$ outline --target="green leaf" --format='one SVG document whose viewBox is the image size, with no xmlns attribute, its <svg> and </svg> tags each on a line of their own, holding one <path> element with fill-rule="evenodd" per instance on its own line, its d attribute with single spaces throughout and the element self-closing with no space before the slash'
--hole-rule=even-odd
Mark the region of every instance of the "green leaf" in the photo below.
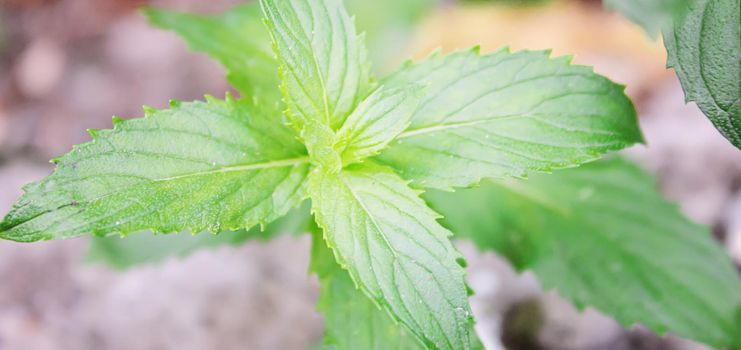
<svg viewBox="0 0 741 350">
<path fill-rule="evenodd" d="M 634 166 L 620 159 L 612 159 L 574 169 L 560 171 L 550 175 L 537 175 L 526 181 L 514 180 L 486 183 L 480 188 L 451 193 L 431 192 L 426 197 L 433 207 L 444 214 L 446 226 L 465 237 L 470 238 L 481 248 L 493 250 L 507 257 L 518 270 L 532 269 L 546 288 L 555 288 L 579 307 L 592 306 L 613 317 L 626 326 L 639 322 L 659 333 L 669 332 L 718 347 L 741 345 L 736 337 L 741 334 L 741 324 L 734 318 L 741 314 L 741 283 L 737 272 L 721 247 L 713 241 L 707 229 L 690 222 L 679 213 L 675 205 L 669 203 L 658 194 L 653 179 Z"/>
<path fill-rule="evenodd" d="M 202 51 L 220 62 L 227 70 L 227 79 L 238 91 L 252 99 L 259 99 L 269 104 L 277 103 L 280 97 L 277 66 L 270 44 L 269 34 L 262 22 L 262 13 L 258 4 L 254 3 L 236 7 L 219 15 L 209 16 L 173 12 L 161 9 L 148 8 L 143 11 L 154 26 L 173 31 L 183 38 L 193 50 Z"/>
<path fill-rule="evenodd" d="M 25 187 L 26 192 L 0 224 L 0 238 L 22 241 L 30 241 L 65 238 L 90 233 L 102 235 L 117 232 L 122 234 L 146 230 L 160 232 L 237 230 L 267 223 L 283 215 L 303 198 L 304 181 L 309 167 L 304 147 L 296 142 L 292 131 L 275 122 L 272 115 L 265 114 L 256 108 L 229 98 L 225 101 L 207 97 L 207 102 L 173 103 L 170 110 L 145 109 L 146 118 L 128 120 L 114 119 L 114 130 L 91 131 L 92 142 L 77 146 L 68 154 L 55 160 L 58 166 L 54 173 L 42 181 Z"/>
<path fill-rule="evenodd" d="M 258 227 L 254 227 L 249 230 L 242 230 L 234 232 L 223 232 L 219 234 L 209 234 L 205 233 L 193 235 L 184 233 L 180 234 L 160 235 L 149 233 L 132 234 L 126 237 L 113 236 L 101 237 L 93 236 L 87 256 L 87 261 L 104 263 L 118 269 L 126 269 L 138 265 L 156 263 L 172 257 L 185 257 L 199 250 L 230 245 L 239 245 L 251 239 L 267 240 L 284 233 L 293 234 L 303 233 L 311 218 L 309 214 L 309 205 L 308 201 L 298 209 L 291 211 L 287 215 L 277 219 L 266 226 L 264 230 Z"/>
<path fill-rule="evenodd" d="M 403 87 L 388 89 L 382 87 L 376 90 L 357 107 L 348 118 L 336 135 L 338 142 L 334 147 L 340 150 L 344 165 L 359 161 L 376 154 L 409 126 L 411 117 L 418 106 L 420 101 L 422 87 L 418 85 L 409 85 Z"/>
<path fill-rule="evenodd" d="M 468 349 L 472 318 L 463 277 L 462 258 L 449 241 L 450 233 L 437 223 L 438 216 L 428 208 L 415 191 L 411 190 L 402 179 L 386 168 L 369 163 L 352 165 L 339 173 L 312 172 L 309 179 L 309 190 L 317 223 L 324 230 L 325 240 L 333 250 L 338 263 L 348 270 L 355 283 L 371 298 L 389 312 L 393 318 L 403 324 L 429 347 L 435 349 Z"/>
<path fill-rule="evenodd" d="M 370 91 L 372 87 L 369 63 L 362 36 L 356 34 L 353 22 L 339 0 L 260 0 L 272 38 L 278 61 L 284 96 L 289 108 L 289 118 L 298 130 L 313 129 L 322 126 L 332 129 L 339 128 L 347 117 Z"/>
<path fill-rule="evenodd" d="M 391 318 L 360 291 L 356 287 L 347 272 L 336 263 L 331 251 L 323 241 L 321 232 L 318 228 L 313 235 L 311 270 L 317 273 L 321 286 L 321 290 L 317 308 L 325 315 L 324 349 L 352 349 L 405 350 L 424 349 L 416 338 L 399 325 L 394 323 Z"/>
<path fill-rule="evenodd" d="M 505 49 L 483 56 L 476 49 L 444 55 L 435 54 L 418 64 L 409 63 L 381 83 L 388 87 L 417 83 L 428 84 L 424 98 L 412 119 L 411 127 L 404 132 L 378 156 L 377 160 L 394 168 L 405 178 L 411 180 L 418 186 L 446 189 L 457 186 L 470 186 L 485 177 L 523 176 L 529 171 L 542 171 L 573 166 L 596 159 L 606 152 L 623 148 L 642 140 L 634 108 L 620 86 L 594 73 L 590 68 L 571 65 L 568 57 L 549 59 L 547 52 L 524 51 L 512 53 Z"/>
<path fill-rule="evenodd" d="M 664 27 L 672 24 L 674 20 L 680 17 L 686 13 L 686 9 L 690 1 L 688 0 L 604 0 L 603 3 L 607 9 L 619 12 L 629 19 L 643 28 L 650 37 L 655 38 Z"/>
<path fill-rule="evenodd" d="M 270 36 L 263 23 L 262 14 L 258 2 L 237 6 L 220 14 L 208 16 L 175 12 L 157 8 L 146 7 L 143 12 L 154 26 L 173 31 L 185 39 L 191 49 L 207 53 L 227 68 L 229 82 L 244 95 L 270 102 L 277 101 L 279 97 L 277 65 L 271 46 Z M 414 23 L 433 8 L 438 0 L 410 0 L 400 3 L 394 0 L 369 1 L 365 0 L 352 0 L 344 2 L 350 12 L 357 15 L 358 27 L 364 31 L 372 42 L 373 53 L 377 65 L 382 65 L 397 54 L 401 44 L 399 37 Z"/>
<path fill-rule="evenodd" d="M 682 85 L 687 101 L 694 101 L 726 139 L 738 148 L 741 148 L 741 2 L 737 0 L 692 0 L 688 13 L 671 28 L 664 31 L 663 35 L 668 54 L 668 66 L 674 68 Z"/>
</svg>

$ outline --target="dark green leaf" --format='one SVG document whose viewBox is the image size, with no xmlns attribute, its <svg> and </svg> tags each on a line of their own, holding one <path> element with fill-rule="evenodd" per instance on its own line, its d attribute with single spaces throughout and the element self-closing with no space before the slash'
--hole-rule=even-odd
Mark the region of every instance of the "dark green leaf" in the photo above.
<svg viewBox="0 0 741 350">
<path fill-rule="evenodd" d="M 738 346 L 741 327 L 737 317 L 741 311 L 741 280 L 726 254 L 712 238 L 707 229 L 690 222 L 657 193 L 653 179 L 635 167 L 620 159 L 613 159 L 569 170 L 565 170 L 549 175 L 537 175 L 526 181 L 515 180 L 486 183 L 479 188 L 450 193 L 434 192 L 426 196 L 436 209 L 444 214 L 446 225 L 462 237 L 471 238 L 481 249 L 490 249 L 507 257 L 518 270 L 532 269 L 546 288 L 553 288 L 580 307 L 592 306 L 613 317 L 626 326 L 639 322 L 659 333 L 670 332 L 718 347 Z"/>
<path fill-rule="evenodd" d="M 603 3 L 607 9 L 619 12 L 629 19 L 643 28 L 650 37 L 655 38 L 664 27 L 672 25 L 673 21 L 686 13 L 687 6 L 691 2 L 688 0 L 604 0 Z"/>
<path fill-rule="evenodd" d="M 696 0 L 691 2 L 689 11 L 670 28 L 664 31 L 663 35 L 668 54 L 668 66 L 674 68 L 682 85 L 687 101 L 694 101 L 720 132 L 737 148 L 741 148 L 741 0 Z"/>
</svg>

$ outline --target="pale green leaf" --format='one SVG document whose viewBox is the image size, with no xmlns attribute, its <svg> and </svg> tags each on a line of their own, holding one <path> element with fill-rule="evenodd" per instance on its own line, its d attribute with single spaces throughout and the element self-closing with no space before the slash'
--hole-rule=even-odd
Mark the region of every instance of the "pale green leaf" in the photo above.
<svg viewBox="0 0 741 350">
<path fill-rule="evenodd" d="M 148 8 L 143 11 L 152 24 L 163 29 L 172 30 L 184 39 L 192 49 L 205 52 L 218 61 L 226 68 L 228 81 L 240 92 L 248 98 L 255 99 L 271 104 L 278 102 L 280 97 L 277 67 L 270 44 L 270 36 L 262 21 L 262 13 L 257 3 L 238 6 L 219 15 L 211 16 L 173 12 L 162 9 Z"/>
<path fill-rule="evenodd" d="M 185 257 L 199 250 L 231 245 L 239 245 L 248 240 L 268 240 L 280 234 L 296 234 L 304 232 L 311 218 L 309 214 L 309 203 L 307 200 L 300 208 L 293 210 L 286 215 L 277 219 L 266 226 L 264 230 L 256 226 L 251 229 L 215 234 L 202 233 L 193 235 L 184 233 L 178 234 L 159 235 L 148 232 L 133 234 L 125 237 L 115 236 L 99 237 L 93 236 L 91 242 L 86 259 L 91 262 L 99 262 L 118 269 L 126 269 L 138 265 L 156 263 L 174 257 Z"/>
<path fill-rule="evenodd" d="M 324 229 L 325 240 L 332 249 L 338 262 L 349 271 L 351 277 L 366 294 L 391 314 L 394 319 L 402 323 L 427 346 L 434 349 L 468 349 L 472 316 L 467 300 L 467 290 L 463 278 L 462 258 L 449 241 L 450 233 L 437 223 L 438 216 L 428 208 L 415 191 L 411 190 L 402 179 L 386 168 L 369 163 L 352 165 L 340 173 L 314 172 L 310 175 L 309 190 L 317 223 Z"/>
<path fill-rule="evenodd" d="M 347 117 L 372 88 L 370 70 L 363 38 L 355 32 L 354 23 L 345 10 L 341 0 L 260 0 L 278 59 L 280 76 L 282 80 L 284 96 L 289 108 L 289 117 L 299 130 L 316 123 L 335 129 L 341 126 Z"/>
<path fill-rule="evenodd" d="M 655 38 L 659 32 L 667 26 L 671 25 L 675 19 L 683 15 L 690 1 L 688 0 L 604 0 L 603 3 L 606 8 L 620 13 L 643 28 L 650 37 Z"/>
<path fill-rule="evenodd" d="M 311 270 L 318 275 L 321 286 L 321 290 L 317 308 L 324 315 L 325 327 L 323 347 L 327 349 L 407 350 L 424 349 L 417 339 L 406 331 L 401 325 L 395 324 L 388 314 L 377 306 L 356 287 L 347 272 L 337 264 L 332 253 L 324 241 L 320 229 L 313 233 Z"/>
<path fill-rule="evenodd" d="M 406 65 L 382 82 L 387 88 L 416 82 L 427 84 L 426 93 L 409 127 L 377 157 L 378 161 L 393 167 L 405 178 L 412 180 L 416 186 L 443 188 L 472 185 L 487 177 L 523 176 L 529 171 L 542 171 L 573 166 L 596 159 L 606 152 L 622 148 L 642 140 L 634 108 L 620 86 L 597 74 L 587 67 L 571 65 L 568 56 L 550 59 L 547 52 L 524 51 L 511 53 L 507 49 L 481 56 L 476 49 L 445 55 L 435 54 L 420 63 Z"/>
<path fill-rule="evenodd" d="M 42 181 L 25 187 L 26 192 L 0 224 L 0 238 L 22 241 L 67 238 L 87 233 L 106 234 L 117 232 L 122 234 L 146 230 L 160 232 L 237 230 L 269 222 L 283 215 L 303 198 L 303 184 L 309 168 L 304 147 L 297 143 L 292 131 L 275 122 L 274 117 L 246 104 L 229 99 L 225 101 L 209 98 L 207 102 L 173 103 L 170 110 L 145 109 L 146 118 L 126 120 L 114 119 L 114 130 L 91 131 L 93 141 L 76 147 L 68 154 L 55 160 L 58 165 L 54 173 Z"/>
<path fill-rule="evenodd" d="M 682 85 L 687 101 L 694 101 L 726 139 L 738 148 L 741 148 L 741 0 L 697 0 L 691 2 L 689 11 L 670 28 L 664 31 L 663 35 L 668 54 L 668 66 L 674 68 Z"/>
<path fill-rule="evenodd" d="M 553 174 L 532 176 L 529 180 L 508 180 L 486 183 L 479 188 L 450 193 L 434 192 L 426 194 L 426 199 L 446 217 L 444 223 L 462 237 L 471 238 L 480 248 L 493 250 L 508 258 L 518 270 L 532 269 L 546 288 L 555 288 L 579 307 L 592 306 L 616 319 L 625 326 L 640 323 L 661 334 L 669 332 L 718 347 L 739 346 L 741 306 L 741 280 L 725 252 L 712 238 L 707 228 L 691 223 L 658 193 L 653 179 L 634 166 L 621 159 L 611 159 L 574 169 L 560 171 Z"/>
<path fill-rule="evenodd" d="M 421 86 L 412 84 L 403 87 L 388 89 L 382 87 L 376 90 L 357 107 L 347 119 L 336 135 L 338 142 L 334 147 L 340 150 L 344 165 L 357 162 L 377 153 L 409 126 L 411 117 L 418 106 L 421 95 Z"/>
</svg>

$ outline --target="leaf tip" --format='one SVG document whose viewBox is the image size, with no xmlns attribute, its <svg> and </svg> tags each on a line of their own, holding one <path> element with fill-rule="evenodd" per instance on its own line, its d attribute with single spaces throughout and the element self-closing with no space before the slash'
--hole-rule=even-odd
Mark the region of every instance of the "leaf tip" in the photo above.
<svg viewBox="0 0 741 350">
<path fill-rule="evenodd" d="M 460 256 L 455 259 L 455 260 L 458 265 L 463 268 L 465 268 L 468 266 L 467 262 L 464 257 Z"/>
<path fill-rule="evenodd" d="M 400 68 L 403 69 L 409 68 L 414 65 L 414 60 L 410 57 L 408 58 L 407 58 L 401 63 Z"/>
<path fill-rule="evenodd" d="M 553 49 L 547 49 L 539 52 L 543 53 L 544 57 L 550 60 L 563 64 L 567 66 L 572 66 L 575 55 L 571 54 L 561 55 L 553 57 Z M 575 69 L 587 69 L 591 72 L 593 72 L 593 67 L 586 65 L 575 66 Z"/>
<path fill-rule="evenodd" d="M 475 291 L 467 284 L 469 283 L 465 283 L 466 290 L 467 294 L 467 296 L 471 297 L 471 296 L 475 295 Z"/>
<path fill-rule="evenodd" d="M 231 92 L 227 91 L 225 94 L 225 99 L 228 104 L 232 104 L 236 102 L 236 100 Z M 253 101 L 256 105 L 257 103 L 257 97 L 255 96 L 253 96 Z M 208 99 L 208 96 L 207 97 Z"/>
<path fill-rule="evenodd" d="M 438 47 L 431 51 L 432 52 L 428 55 L 428 59 L 432 59 L 440 57 L 442 54 L 442 48 L 440 47 Z"/>
<path fill-rule="evenodd" d="M 262 220 L 258 221 L 257 225 L 259 228 L 260 232 L 265 232 L 265 231 L 267 227 L 268 223 L 266 220 Z"/>
<path fill-rule="evenodd" d="M 148 105 L 143 105 L 142 107 L 144 114 L 145 117 L 149 117 L 155 113 L 156 111 L 157 110 L 153 107 Z"/>
<path fill-rule="evenodd" d="M 220 101 L 214 97 L 215 96 L 209 94 L 205 94 L 204 96 L 204 100 L 208 103 L 217 103 Z"/>
</svg>

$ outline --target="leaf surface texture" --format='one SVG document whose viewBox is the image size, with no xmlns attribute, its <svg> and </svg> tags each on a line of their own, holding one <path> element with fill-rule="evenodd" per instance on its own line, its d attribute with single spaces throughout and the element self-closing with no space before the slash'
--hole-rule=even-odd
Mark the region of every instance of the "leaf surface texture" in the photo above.
<svg viewBox="0 0 741 350">
<path fill-rule="evenodd" d="M 633 106 L 620 86 L 582 66 L 572 66 L 568 57 L 550 59 L 547 52 L 525 51 L 510 53 L 507 49 L 481 56 L 476 49 L 444 55 L 436 54 L 416 64 L 410 63 L 381 82 L 388 87 L 415 82 L 426 85 L 425 94 L 417 111 L 412 118 L 410 127 L 375 159 L 396 169 L 402 177 L 413 181 L 416 186 L 446 189 L 473 185 L 486 177 L 524 176 L 528 171 L 543 171 L 574 166 L 597 159 L 604 153 L 626 147 L 642 140 Z"/>
<path fill-rule="evenodd" d="M 117 232 L 122 234 L 146 230 L 165 233 L 184 231 L 189 232 L 235 230 L 267 223 L 283 215 L 303 198 L 304 180 L 308 173 L 308 159 L 303 146 L 296 142 L 293 132 L 251 106 L 229 99 L 225 101 L 209 98 L 207 102 L 173 103 L 171 109 L 163 110 L 146 109 L 146 118 L 125 120 L 114 118 L 114 129 L 91 131 L 93 141 L 75 147 L 71 152 L 55 160 L 57 167 L 54 173 L 39 183 L 28 185 L 23 196 L 0 224 L 0 237 L 20 241 L 31 241 L 72 237 L 87 233 L 106 234 Z"/>
<path fill-rule="evenodd" d="M 386 168 L 368 163 L 351 167 L 338 174 L 312 173 L 308 184 L 317 223 L 324 231 L 324 237 L 334 253 L 338 263 L 347 270 L 355 282 L 371 298 L 404 325 L 431 349 L 468 349 L 472 317 L 467 299 L 467 290 L 463 278 L 462 258 L 449 241 L 450 233 L 436 222 L 437 216 L 402 179 Z"/>
</svg>

